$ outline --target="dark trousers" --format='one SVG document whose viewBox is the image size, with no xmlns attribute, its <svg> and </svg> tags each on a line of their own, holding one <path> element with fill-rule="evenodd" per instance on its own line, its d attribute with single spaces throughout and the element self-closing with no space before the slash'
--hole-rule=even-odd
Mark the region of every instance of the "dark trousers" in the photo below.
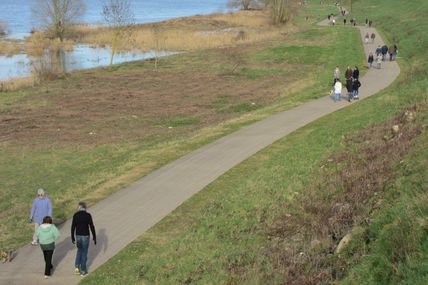
<svg viewBox="0 0 428 285">
<path fill-rule="evenodd" d="M 51 269 L 53 268 L 52 263 L 52 258 L 54 250 L 43 250 L 43 252 L 45 263 L 45 273 L 44 273 L 46 276 L 50 276 L 51 274 Z"/>
</svg>

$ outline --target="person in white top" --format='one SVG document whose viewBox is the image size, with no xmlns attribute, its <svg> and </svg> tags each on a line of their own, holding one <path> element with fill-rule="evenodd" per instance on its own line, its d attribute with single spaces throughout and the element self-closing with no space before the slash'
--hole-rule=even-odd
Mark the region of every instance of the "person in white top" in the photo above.
<svg viewBox="0 0 428 285">
<path fill-rule="evenodd" d="M 342 89 L 342 84 L 339 79 L 337 79 L 334 85 L 335 98 L 334 99 L 335 103 L 338 99 L 340 102 Z"/>
</svg>

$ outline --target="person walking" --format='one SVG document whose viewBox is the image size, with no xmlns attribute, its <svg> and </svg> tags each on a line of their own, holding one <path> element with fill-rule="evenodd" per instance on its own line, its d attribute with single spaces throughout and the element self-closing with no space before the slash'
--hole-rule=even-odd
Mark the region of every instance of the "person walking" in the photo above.
<svg viewBox="0 0 428 285">
<path fill-rule="evenodd" d="M 39 241 L 43 254 L 45 262 L 45 267 L 44 276 L 46 279 L 50 277 L 52 272 L 53 267 L 52 263 L 52 259 L 55 247 L 55 241 L 59 238 L 60 234 L 56 226 L 52 224 L 52 218 L 49 216 L 45 216 L 42 221 L 42 224 L 38 227 L 36 235 Z"/>
<path fill-rule="evenodd" d="M 381 49 L 382 57 L 382 61 L 385 61 L 386 59 L 386 55 L 388 52 L 388 47 L 386 44 L 382 46 Z"/>
<path fill-rule="evenodd" d="M 364 43 L 367 44 L 369 43 L 369 39 L 370 37 L 368 32 L 367 32 L 364 38 Z"/>
<path fill-rule="evenodd" d="M 353 70 L 349 67 L 351 66 L 347 66 L 347 68 L 345 74 L 345 79 L 348 80 L 352 78 L 353 76 Z"/>
<path fill-rule="evenodd" d="M 372 52 L 370 52 L 368 58 L 368 68 L 371 69 L 372 67 L 372 65 L 374 61 L 374 57 Z"/>
<path fill-rule="evenodd" d="M 336 66 L 334 71 L 333 78 L 333 85 L 335 84 L 337 79 L 340 79 L 340 70 L 338 66 Z"/>
<path fill-rule="evenodd" d="M 334 99 L 335 103 L 336 101 L 340 101 L 341 99 L 341 95 L 342 89 L 343 87 L 341 82 L 340 79 L 337 79 L 334 85 L 334 91 L 335 95 Z"/>
<path fill-rule="evenodd" d="M 378 56 L 376 57 L 377 69 L 381 69 L 382 57 L 383 56 Z"/>
<path fill-rule="evenodd" d="M 29 223 L 35 222 L 34 223 L 34 231 L 33 238 L 31 244 L 34 245 L 38 245 L 37 236 L 37 231 L 38 227 L 42 224 L 43 220 L 43 218 L 47 216 L 52 217 L 52 205 L 44 190 L 44 189 L 41 188 L 37 190 L 37 196 L 33 201 L 29 219 Z"/>
<path fill-rule="evenodd" d="M 357 66 L 355 66 L 353 72 L 353 76 L 351 76 L 355 79 L 359 79 L 359 70 Z"/>
<path fill-rule="evenodd" d="M 97 242 L 96 237 L 96 233 L 95 228 L 91 214 L 86 211 L 86 203 L 80 201 L 78 205 L 78 210 L 73 216 L 71 228 L 71 235 L 72 243 L 76 244 L 77 250 L 74 273 L 78 275 L 79 274 L 83 277 L 88 273 L 87 264 L 87 259 L 89 244 L 90 235 L 89 230 L 91 231 L 94 244 L 95 246 Z"/>
<path fill-rule="evenodd" d="M 359 88 L 361 87 L 361 83 L 358 78 L 354 78 L 353 83 L 353 99 L 358 100 L 359 98 Z"/>
<path fill-rule="evenodd" d="M 373 32 L 371 35 L 371 41 L 373 44 L 376 37 L 375 33 Z"/>
<path fill-rule="evenodd" d="M 394 44 L 392 45 L 388 48 L 388 52 L 390 57 L 390 61 L 391 61 L 395 60 L 396 54 L 396 45 Z"/>
<path fill-rule="evenodd" d="M 397 57 L 398 52 L 398 48 L 396 44 L 392 45 L 394 46 L 394 50 L 395 52 L 393 54 L 392 60 L 395 61 Z"/>
<path fill-rule="evenodd" d="M 375 51 L 377 57 L 381 55 L 382 53 L 382 49 L 380 45 L 379 44 Z"/>
<path fill-rule="evenodd" d="M 351 78 L 346 80 L 346 86 L 348 98 L 348 102 L 352 102 L 351 101 L 353 97 L 353 79 L 351 76 Z"/>
</svg>

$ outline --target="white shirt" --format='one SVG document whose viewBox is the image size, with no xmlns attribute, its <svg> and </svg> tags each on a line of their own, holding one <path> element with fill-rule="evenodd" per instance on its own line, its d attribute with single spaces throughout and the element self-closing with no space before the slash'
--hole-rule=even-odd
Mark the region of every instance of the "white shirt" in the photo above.
<svg viewBox="0 0 428 285">
<path fill-rule="evenodd" d="M 342 83 L 338 81 L 337 81 L 334 86 L 334 90 L 336 94 L 341 93 L 342 89 Z"/>
</svg>

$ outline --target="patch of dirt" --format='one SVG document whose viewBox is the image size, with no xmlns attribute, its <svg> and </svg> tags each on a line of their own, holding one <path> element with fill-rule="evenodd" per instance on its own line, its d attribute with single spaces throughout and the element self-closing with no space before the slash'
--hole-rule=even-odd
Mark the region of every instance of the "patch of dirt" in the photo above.
<svg viewBox="0 0 428 285">
<path fill-rule="evenodd" d="M 229 111 L 234 106 L 254 103 L 258 106 L 268 104 L 274 101 L 292 78 L 281 76 L 261 77 L 255 80 L 233 73 L 211 71 L 207 68 L 202 68 L 184 64 L 183 68 L 160 69 L 156 72 L 153 68 L 121 70 L 109 72 L 86 71 L 62 80 L 50 82 L 45 86 L 25 91 L 30 94 L 4 110 L 0 111 L 0 142 L 25 142 L 31 144 L 45 144 L 58 143 L 86 145 L 117 143 L 126 140 L 139 140 L 143 138 L 183 134 L 239 116 L 239 112 Z M 37 106 L 37 102 L 47 102 L 46 106 Z M 233 64 L 220 60 L 217 64 Z"/>
</svg>

